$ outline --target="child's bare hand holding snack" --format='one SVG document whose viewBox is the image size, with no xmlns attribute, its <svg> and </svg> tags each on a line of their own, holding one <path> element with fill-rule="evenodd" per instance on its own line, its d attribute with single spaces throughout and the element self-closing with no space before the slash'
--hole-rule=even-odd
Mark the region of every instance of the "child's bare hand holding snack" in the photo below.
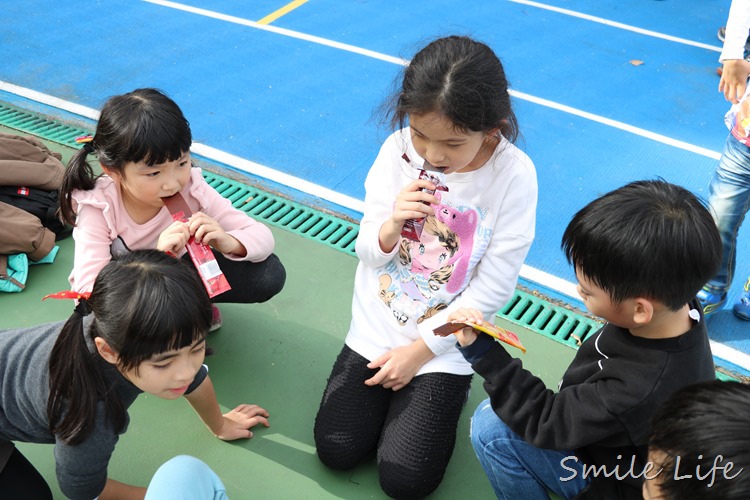
<svg viewBox="0 0 750 500">
<path fill-rule="evenodd" d="M 465 322 L 480 325 L 484 322 L 482 314 L 479 310 L 472 308 L 459 308 L 451 313 L 448 317 L 449 321 Z M 469 327 L 465 327 L 453 332 L 462 348 L 471 344 L 477 339 L 477 332 Z"/>
<path fill-rule="evenodd" d="M 243 256 L 247 253 L 245 247 L 235 238 L 226 232 L 216 220 L 201 212 L 196 212 L 189 218 L 188 225 L 190 234 L 193 235 L 196 242 L 209 245 L 216 250 L 224 254 L 232 254 L 238 256 Z"/>
<path fill-rule="evenodd" d="M 398 243 L 405 222 L 410 219 L 420 219 L 435 214 L 434 205 L 440 202 L 434 194 L 430 194 L 428 190 L 434 192 L 437 186 L 428 180 L 419 179 L 410 183 L 400 191 L 395 201 L 391 218 L 382 225 L 379 235 L 380 246 L 383 251 L 390 251 Z"/>
</svg>

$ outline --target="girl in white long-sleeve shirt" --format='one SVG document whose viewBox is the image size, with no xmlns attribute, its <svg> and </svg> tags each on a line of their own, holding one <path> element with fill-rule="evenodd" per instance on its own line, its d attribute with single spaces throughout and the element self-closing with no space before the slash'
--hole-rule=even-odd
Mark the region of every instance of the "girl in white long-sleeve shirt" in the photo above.
<svg viewBox="0 0 750 500">
<path fill-rule="evenodd" d="M 356 272 L 351 323 L 344 347 L 334 365 L 315 423 L 315 440 L 320 459 L 331 468 L 348 469 L 377 449 L 381 487 L 393 497 L 423 497 L 440 484 L 453 450 L 458 419 L 468 394 L 472 370 L 455 347 L 455 340 L 435 336 L 431 329 L 445 322 L 450 311 L 471 304 L 490 320 L 513 294 L 519 272 L 534 236 L 537 185 L 533 163 L 513 143 L 518 133 L 503 67 L 491 48 L 465 37 L 446 37 L 430 43 L 417 54 L 406 69 L 393 113 L 393 123 L 401 128 L 386 140 L 366 179 L 365 208 L 356 247 L 360 262 Z M 408 219 L 423 219 L 423 229 L 416 241 L 401 234 Z M 420 176 L 424 166 L 447 190 Z"/>
</svg>

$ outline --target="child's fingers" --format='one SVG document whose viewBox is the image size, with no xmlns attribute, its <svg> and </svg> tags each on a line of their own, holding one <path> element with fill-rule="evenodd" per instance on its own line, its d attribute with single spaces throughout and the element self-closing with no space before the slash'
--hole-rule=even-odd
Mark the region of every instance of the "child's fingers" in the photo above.
<svg viewBox="0 0 750 500">
<path fill-rule="evenodd" d="M 258 415 L 268 417 L 269 415 L 268 411 L 258 405 L 250 404 L 241 404 L 235 408 L 235 411 L 253 416 Z"/>
<path fill-rule="evenodd" d="M 421 219 L 428 216 L 434 215 L 435 211 L 431 206 L 418 202 L 404 202 L 397 205 L 394 209 L 394 218 L 398 220 L 403 221 L 410 219 Z"/>
<path fill-rule="evenodd" d="M 426 179 L 418 179 L 410 183 L 405 186 L 402 191 L 407 191 L 412 192 L 421 191 L 422 189 L 426 189 L 432 191 L 434 191 L 436 188 L 435 184 Z"/>
<path fill-rule="evenodd" d="M 439 203 L 439 199 L 432 194 L 426 192 L 420 191 L 414 192 L 404 192 L 399 196 L 399 200 L 401 200 L 406 203 L 419 203 L 427 205 L 435 205 Z"/>
<path fill-rule="evenodd" d="M 381 384 L 383 380 L 385 375 L 383 371 L 381 370 L 372 377 L 369 379 L 365 380 L 365 385 L 371 386 L 375 386 Z"/>
<path fill-rule="evenodd" d="M 221 229 L 221 225 L 217 221 L 206 215 L 199 212 L 193 215 L 188 221 L 189 233 L 195 236 L 199 229 L 204 228 L 208 228 L 205 230 L 212 230 Z"/>
<path fill-rule="evenodd" d="M 194 236 L 195 240 L 200 243 L 205 244 L 209 244 L 213 241 L 219 241 L 225 233 L 223 231 L 218 225 L 206 224 L 201 226 L 195 231 Z"/>
</svg>

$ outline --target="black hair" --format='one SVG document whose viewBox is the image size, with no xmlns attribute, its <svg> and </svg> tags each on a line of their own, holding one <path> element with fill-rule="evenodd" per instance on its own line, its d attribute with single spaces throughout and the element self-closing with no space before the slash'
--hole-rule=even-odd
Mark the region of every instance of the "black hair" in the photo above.
<svg viewBox="0 0 750 500">
<path fill-rule="evenodd" d="M 186 347 L 203 338 L 209 330 L 212 315 L 210 299 L 203 285 L 193 269 L 182 261 L 157 250 L 138 250 L 112 260 L 98 274 L 89 298 L 85 300 L 85 307 L 78 307 L 65 324 L 52 349 L 50 361 L 50 394 L 47 411 L 51 432 L 67 443 L 74 445 L 84 440 L 94 426 L 97 402 L 104 400 L 108 418 L 116 430 L 121 430 L 126 421 L 126 412 L 118 398 L 106 385 L 100 370 L 100 364 L 104 362 L 96 349 L 92 352 L 87 345 L 85 335 L 93 342 L 96 337 L 101 337 L 119 357 L 118 367 L 122 370 L 137 369 L 141 363 L 161 353 Z M 84 314 L 89 311 L 94 315 L 89 330 L 84 332 Z"/>
<path fill-rule="evenodd" d="M 161 91 L 153 88 L 145 88 L 109 98 L 101 111 L 93 139 L 72 156 L 67 167 L 60 192 L 61 215 L 68 224 L 75 225 L 75 213 L 72 203 L 71 195 L 74 190 L 93 190 L 97 176 L 87 161 L 88 154 L 95 153 L 101 165 L 122 175 L 126 164 L 144 162 L 149 166 L 177 160 L 190 149 L 192 138 L 189 123 L 176 103 Z"/>
<path fill-rule="evenodd" d="M 393 127 L 404 128 L 409 115 L 433 112 L 445 117 L 460 131 L 488 132 L 498 128 L 502 135 L 511 142 L 515 142 L 519 134 L 518 122 L 512 108 L 505 71 L 499 59 L 489 46 L 465 36 L 449 36 L 434 40 L 419 51 L 403 71 L 400 90 L 388 100 L 384 107 Z"/>
<path fill-rule="evenodd" d="M 661 467 L 659 488 L 666 498 L 675 500 L 744 499 L 750 498 L 750 386 L 738 382 L 714 380 L 689 386 L 677 391 L 659 408 L 654 417 L 649 445 L 650 450 L 663 453 L 650 477 Z M 723 457 L 717 466 L 725 467 L 728 461 L 734 463 L 731 470 L 717 470 L 713 483 L 707 478 L 700 480 L 696 477 L 696 468 L 700 466 L 700 474 L 704 475 L 711 471 L 719 454 Z M 679 477 L 675 475 L 678 456 L 679 460 Z"/>
<path fill-rule="evenodd" d="M 562 238 L 562 248 L 568 260 L 588 279 L 609 294 L 613 302 L 618 303 L 630 298 L 643 297 L 660 302 L 673 311 L 678 310 L 695 297 L 698 291 L 717 272 L 721 259 L 722 245 L 719 233 L 712 216 L 701 201 L 688 190 L 661 180 L 636 181 L 614 190 L 593 201 L 576 213 L 567 227 Z"/>
</svg>

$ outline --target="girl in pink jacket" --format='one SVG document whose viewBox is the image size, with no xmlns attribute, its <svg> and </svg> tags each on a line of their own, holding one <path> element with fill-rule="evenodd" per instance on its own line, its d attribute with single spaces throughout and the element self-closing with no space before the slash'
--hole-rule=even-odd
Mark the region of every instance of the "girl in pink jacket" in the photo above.
<svg viewBox="0 0 750 500">
<path fill-rule="evenodd" d="M 268 300 L 281 290 L 285 281 L 285 268 L 273 253 L 274 239 L 270 229 L 236 208 L 207 184 L 198 168 L 192 168 L 190 153 L 192 138 L 190 126 L 177 104 L 159 90 L 146 88 L 110 98 L 102 109 L 95 133 L 70 160 L 61 189 L 61 208 L 64 219 L 74 226 L 75 249 L 74 266 L 69 278 L 73 291 L 90 291 L 98 272 L 115 256 L 137 249 L 155 248 L 187 259 L 186 246 L 190 238 L 209 246 L 232 289 L 214 297 L 215 302 L 259 303 Z M 178 193 L 182 195 L 193 214 L 186 222 L 174 221 L 163 200 Z M 95 155 L 105 174 L 96 176 L 87 161 L 90 154 Z M 221 316 L 214 306 L 213 330 L 221 325 Z"/>
</svg>

